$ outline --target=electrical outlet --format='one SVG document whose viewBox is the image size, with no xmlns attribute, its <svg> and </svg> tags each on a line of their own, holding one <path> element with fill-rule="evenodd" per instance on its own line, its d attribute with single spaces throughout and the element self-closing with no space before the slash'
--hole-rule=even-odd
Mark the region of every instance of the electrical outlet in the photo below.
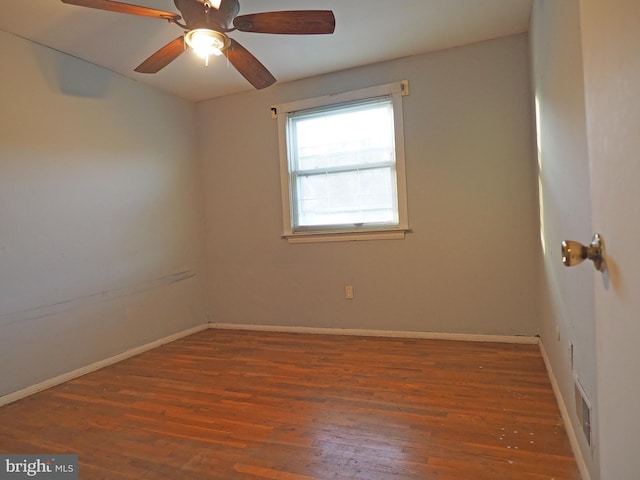
<svg viewBox="0 0 640 480">
<path fill-rule="evenodd" d="M 569 342 L 568 349 L 569 357 L 570 367 L 573 371 L 574 367 L 574 344 L 571 342 Z"/>
<path fill-rule="evenodd" d="M 345 288 L 345 298 L 348 299 L 354 299 L 354 289 L 352 285 L 346 285 Z"/>
</svg>

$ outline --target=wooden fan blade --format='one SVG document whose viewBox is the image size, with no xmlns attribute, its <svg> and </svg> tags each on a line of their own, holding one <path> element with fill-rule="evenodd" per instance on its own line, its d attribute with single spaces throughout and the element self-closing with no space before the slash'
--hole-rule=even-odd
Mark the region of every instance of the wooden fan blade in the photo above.
<svg viewBox="0 0 640 480">
<path fill-rule="evenodd" d="M 277 81 L 273 76 L 260 61 L 255 58 L 252 54 L 236 41 L 232 39 L 229 47 L 223 51 L 228 60 L 238 71 L 243 77 L 257 89 L 264 89 Z"/>
<path fill-rule="evenodd" d="M 179 20 L 181 16 L 171 12 L 160 10 L 108 0 L 62 0 L 63 3 L 103 10 L 120 13 L 157 18 L 173 21 Z"/>
<path fill-rule="evenodd" d="M 177 58 L 177 57 L 185 51 L 184 36 L 181 35 L 154 53 L 136 68 L 135 71 L 139 73 L 156 73 Z"/>
<path fill-rule="evenodd" d="M 310 10 L 306 11 L 290 11 L 268 12 L 243 15 L 237 16 L 234 20 L 234 25 L 238 30 L 248 32 L 279 34 L 330 34 L 334 32 L 335 28 L 335 18 L 332 11 L 318 10 Z"/>
</svg>

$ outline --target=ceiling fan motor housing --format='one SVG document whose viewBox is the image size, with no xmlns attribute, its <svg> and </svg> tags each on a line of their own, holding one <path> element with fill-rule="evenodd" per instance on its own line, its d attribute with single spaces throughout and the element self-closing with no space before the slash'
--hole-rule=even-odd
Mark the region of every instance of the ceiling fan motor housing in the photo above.
<svg viewBox="0 0 640 480">
<path fill-rule="evenodd" d="M 205 28 L 222 32 L 227 32 L 234 29 L 233 20 L 239 12 L 240 8 L 238 0 L 222 0 L 219 9 L 211 8 L 207 8 L 200 0 L 173 0 L 176 6 L 189 29 Z"/>
</svg>

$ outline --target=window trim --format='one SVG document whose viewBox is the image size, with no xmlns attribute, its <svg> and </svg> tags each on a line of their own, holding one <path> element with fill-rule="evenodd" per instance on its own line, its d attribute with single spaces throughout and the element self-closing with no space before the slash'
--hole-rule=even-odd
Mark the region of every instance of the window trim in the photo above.
<svg viewBox="0 0 640 480">
<path fill-rule="evenodd" d="M 382 85 L 335 94 L 295 101 L 271 106 L 272 118 L 277 119 L 280 165 L 280 171 L 283 229 L 282 238 L 286 238 L 291 243 L 300 243 L 391 239 L 402 239 L 409 232 L 407 198 L 404 135 L 402 104 L 402 97 L 409 95 L 409 85 L 407 79 Z M 396 157 L 395 163 L 397 190 L 398 226 L 370 226 L 343 228 L 333 230 L 324 228 L 315 230 L 293 231 L 292 224 L 292 205 L 287 138 L 286 134 L 288 114 L 296 111 L 357 101 L 390 95 L 393 104 Z"/>
</svg>

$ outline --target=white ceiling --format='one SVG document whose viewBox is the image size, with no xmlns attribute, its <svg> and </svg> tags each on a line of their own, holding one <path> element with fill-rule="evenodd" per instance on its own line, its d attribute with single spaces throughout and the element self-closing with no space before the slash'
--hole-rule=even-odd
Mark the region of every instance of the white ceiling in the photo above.
<svg viewBox="0 0 640 480">
<path fill-rule="evenodd" d="M 333 35 L 297 36 L 233 32 L 229 35 L 243 45 L 267 67 L 280 83 L 402 57 L 425 53 L 527 31 L 532 0 L 240 0 L 240 14 L 284 10 L 325 9 L 334 11 L 337 27 Z M 180 34 L 180 28 L 163 20 L 98 10 L 64 4 L 59 0 L 3 0 L 0 29 L 82 59 L 189 100 L 197 101 L 253 89 L 222 56 L 212 59 L 206 68 L 201 60 L 188 51 L 155 75 L 141 74 L 132 70 L 156 50 Z M 130 3 L 178 13 L 172 0 L 126 0 Z"/>
</svg>

